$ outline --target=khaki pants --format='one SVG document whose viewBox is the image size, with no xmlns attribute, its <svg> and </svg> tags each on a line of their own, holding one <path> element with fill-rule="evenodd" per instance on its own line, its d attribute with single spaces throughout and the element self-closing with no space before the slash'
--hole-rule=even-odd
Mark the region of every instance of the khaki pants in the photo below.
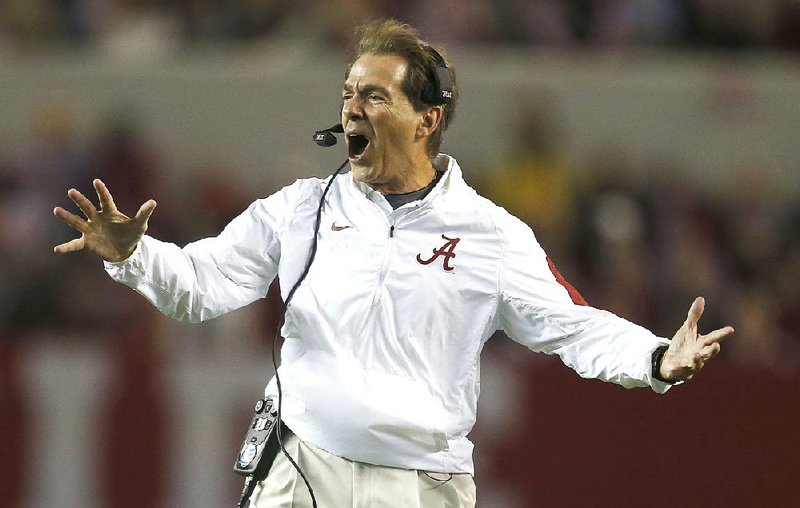
<svg viewBox="0 0 800 508">
<path fill-rule="evenodd" d="M 453 474 L 451 479 L 447 481 L 449 474 L 423 472 L 361 463 L 338 457 L 300 440 L 291 432 L 283 432 L 284 446 L 303 471 L 314 492 L 318 508 L 474 508 L 476 500 L 475 484 L 470 474 Z M 266 479 L 256 487 L 250 501 L 250 508 L 303 508 L 312 506 L 310 494 L 303 480 L 283 454 L 279 452 Z"/>
</svg>

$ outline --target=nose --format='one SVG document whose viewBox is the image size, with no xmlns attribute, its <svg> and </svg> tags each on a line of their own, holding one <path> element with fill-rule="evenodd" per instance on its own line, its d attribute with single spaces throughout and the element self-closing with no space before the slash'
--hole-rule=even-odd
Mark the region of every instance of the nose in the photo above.
<svg viewBox="0 0 800 508">
<path fill-rule="evenodd" d="M 357 96 L 344 100 L 342 107 L 342 113 L 343 119 L 354 120 L 359 120 L 364 118 L 364 114 L 361 102 Z"/>
</svg>

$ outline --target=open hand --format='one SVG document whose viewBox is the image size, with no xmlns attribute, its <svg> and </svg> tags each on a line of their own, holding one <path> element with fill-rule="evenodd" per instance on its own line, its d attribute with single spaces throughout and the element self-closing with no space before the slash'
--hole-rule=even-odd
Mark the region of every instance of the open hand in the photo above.
<svg viewBox="0 0 800 508">
<path fill-rule="evenodd" d="M 118 211 L 110 193 L 102 181 L 95 179 L 93 185 L 98 195 L 100 206 L 99 210 L 81 193 L 75 189 L 70 189 L 67 194 L 85 215 L 86 220 L 60 207 L 54 208 L 54 215 L 71 227 L 81 233 L 80 237 L 54 247 L 55 252 L 60 254 L 82 250 L 87 250 L 107 261 L 116 262 L 124 260 L 132 254 L 142 236 L 146 232 L 148 220 L 156 206 L 156 202 L 151 199 L 144 203 L 132 219 Z"/>
<path fill-rule="evenodd" d="M 693 303 L 688 313 L 687 319 L 675 335 L 661 361 L 660 374 L 664 379 L 671 381 L 682 381 L 690 379 L 693 375 L 703 367 L 705 363 L 716 356 L 720 350 L 720 342 L 735 332 L 730 326 L 715 330 L 705 335 L 699 335 L 697 328 L 698 322 L 704 310 L 705 302 L 702 297 L 697 297 Z"/>
</svg>

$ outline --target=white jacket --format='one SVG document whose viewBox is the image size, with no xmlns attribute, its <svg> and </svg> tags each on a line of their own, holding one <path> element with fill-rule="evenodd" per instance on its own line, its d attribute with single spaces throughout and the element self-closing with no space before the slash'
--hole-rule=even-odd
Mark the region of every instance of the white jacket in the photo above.
<svg viewBox="0 0 800 508">
<path fill-rule="evenodd" d="M 317 257 L 287 311 L 279 373 L 283 387 L 283 420 L 300 438 L 341 457 L 373 464 L 450 473 L 473 472 L 472 447 L 467 437 L 475 422 L 479 388 L 479 356 L 486 341 L 498 328 L 533 351 L 556 354 L 581 376 L 615 382 L 627 387 L 649 386 L 662 394 L 669 386 L 651 378 L 652 350 L 668 341 L 606 311 L 575 304 L 549 268 L 545 254 L 527 225 L 479 195 L 465 183 L 456 160 L 442 154 L 434 160 L 438 168 L 448 170 L 428 197 L 393 210 L 380 194 L 346 174 L 335 178 L 322 214 Z M 182 248 L 144 236 L 132 257 L 121 263 L 106 263 L 106 270 L 115 279 L 137 290 L 167 316 L 193 322 L 209 319 L 264 297 L 274 276 L 279 275 L 284 300 L 308 259 L 316 211 L 326 180 L 302 179 L 265 199 L 256 201 L 217 236 L 192 243 Z M 276 393 L 274 377 L 266 389 L 268 396 Z"/>
</svg>

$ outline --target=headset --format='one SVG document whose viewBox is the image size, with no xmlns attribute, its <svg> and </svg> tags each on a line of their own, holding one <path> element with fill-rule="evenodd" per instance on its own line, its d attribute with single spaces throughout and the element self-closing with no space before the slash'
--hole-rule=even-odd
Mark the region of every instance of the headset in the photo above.
<svg viewBox="0 0 800 508">
<path fill-rule="evenodd" d="M 429 77 L 429 84 L 423 97 L 426 103 L 433 105 L 444 105 L 451 104 L 453 100 L 453 81 L 448 67 L 442 55 L 434 48 L 427 44 L 425 46 L 434 58 L 436 65 Z"/>
<path fill-rule="evenodd" d="M 282 391 L 276 359 L 276 344 L 278 340 L 281 327 L 285 321 L 286 311 L 295 293 L 308 274 L 317 252 L 318 234 L 326 196 L 336 177 L 340 174 L 349 161 L 345 160 L 332 174 L 320 198 L 316 214 L 314 232 L 310 254 L 305 266 L 304 270 L 290 290 L 284 303 L 282 315 L 276 329 L 276 333 L 272 345 L 272 363 L 275 370 L 276 385 L 278 393 L 277 416 L 278 423 L 275 427 L 279 448 L 304 481 L 311 497 L 313 508 L 317 507 L 316 499 L 312 488 L 302 469 L 292 458 L 284 447 L 281 432 L 281 426 Z M 429 83 L 423 92 L 422 98 L 426 104 L 437 106 L 451 104 L 453 99 L 453 81 L 445 61 L 441 54 L 428 44 L 424 44 L 425 49 L 429 51 L 435 62 L 435 67 L 428 70 Z M 340 123 L 326 129 L 316 131 L 312 137 L 313 141 L 318 145 L 324 147 L 331 147 L 338 143 L 335 135 L 345 132 L 341 123 Z M 240 507 L 246 503 L 255 486 L 256 481 L 248 481 L 240 499 Z"/>
</svg>

